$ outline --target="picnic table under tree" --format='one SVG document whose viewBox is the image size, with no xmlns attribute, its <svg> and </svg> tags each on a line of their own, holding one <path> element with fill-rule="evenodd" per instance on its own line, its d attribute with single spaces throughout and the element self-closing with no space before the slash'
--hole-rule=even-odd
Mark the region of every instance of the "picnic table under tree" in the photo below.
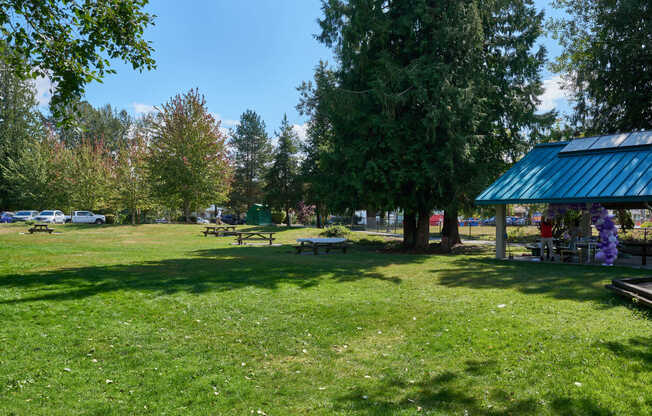
<svg viewBox="0 0 652 416">
<path fill-rule="evenodd" d="M 219 225 L 217 226 L 206 226 L 204 231 L 201 232 L 206 236 L 210 234 L 217 236 L 234 235 L 236 231 L 236 226 L 231 226 Z"/>
<path fill-rule="evenodd" d="M 300 238 L 296 240 L 301 244 L 295 246 L 297 253 L 295 254 L 300 254 L 304 250 L 312 250 L 315 255 L 317 255 L 320 248 L 324 248 L 326 253 L 328 253 L 333 249 L 337 249 L 342 250 L 342 253 L 346 253 L 347 247 L 347 239 L 343 238 Z"/>
<path fill-rule="evenodd" d="M 235 232 L 237 244 L 240 245 L 246 244 L 247 242 L 254 241 L 269 241 L 269 245 L 273 245 L 272 244 L 275 239 L 274 236 L 275 232 Z"/>
</svg>

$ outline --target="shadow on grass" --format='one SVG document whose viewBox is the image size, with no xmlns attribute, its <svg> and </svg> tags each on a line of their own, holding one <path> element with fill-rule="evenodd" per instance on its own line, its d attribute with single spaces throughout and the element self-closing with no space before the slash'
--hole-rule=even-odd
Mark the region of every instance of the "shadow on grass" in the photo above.
<svg viewBox="0 0 652 416">
<path fill-rule="evenodd" d="M 556 299 L 580 301 L 594 301 L 599 303 L 604 307 L 621 306 L 629 302 L 607 290 L 604 286 L 614 278 L 640 276 L 646 272 L 632 269 L 620 268 L 610 268 L 598 266 L 585 266 L 539 263 L 532 263 L 516 261 L 503 261 L 485 258 L 461 258 L 450 263 L 452 267 L 431 271 L 440 275 L 440 283 L 445 286 L 454 287 L 466 287 L 474 289 L 514 289 L 526 294 L 542 294 Z"/>
<path fill-rule="evenodd" d="M 627 359 L 631 365 L 630 371 L 638 373 L 647 373 L 652 372 L 652 337 L 646 337 L 640 336 L 629 339 L 626 343 L 612 341 L 604 344 L 596 344 L 597 347 L 604 346 L 612 352 Z"/>
<path fill-rule="evenodd" d="M 44 272 L 7 275 L 0 278 L 0 288 L 22 289 L 23 297 L 0 300 L 4 304 L 38 301 L 53 301 L 80 299 L 100 294 L 126 290 L 147 291 L 164 294 L 171 294 L 183 291 L 190 293 L 219 292 L 251 287 L 274 289 L 281 284 L 288 284 L 303 288 L 310 288 L 324 282 L 351 282 L 366 279 L 375 279 L 398 285 L 402 279 L 394 277 L 387 277 L 374 270 L 389 265 L 425 262 L 426 256 L 370 256 L 364 253 L 337 255 L 306 256 L 296 255 L 286 247 L 255 247 L 249 246 L 192 251 L 185 258 L 169 259 L 132 264 L 122 264 L 60 269 Z"/>
<path fill-rule="evenodd" d="M 490 416 L 525 415 L 534 415 L 544 413 L 546 408 L 554 414 L 573 415 L 613 415 L 613 412 L 593 402 L 587 398 L 573 398 L 560 396 L 550 397 L 531 397 L 519 398 L 508 391 L 491 386 L 479 387 L 477 377 L 501 372 L 496 361 L 466 361 L 466 370 L 459 372 L 446 371 L 429 379 L 414 383 L 409 383 L 390 376 L 370 388 L 358 388 L 337 399 L 337 406 L 343 410 L 355 410 L 358 414 L 375 415 L 391 415 L 409 411 L 440 414 L 461 414 Z"/>
</svg>

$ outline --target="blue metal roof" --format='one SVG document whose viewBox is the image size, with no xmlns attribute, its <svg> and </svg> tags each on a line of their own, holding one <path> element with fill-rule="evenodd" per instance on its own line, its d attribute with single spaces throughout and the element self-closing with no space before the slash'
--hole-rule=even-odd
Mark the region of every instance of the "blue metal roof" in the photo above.
<svg viewBox="0 0 652 416">
<path fill-rule="evenodd" d="M 476 198 L 476 204 L 484 205 L 497 204 L 568 203 L 598 202 L 603 203 L 615 203 L 652 201 L 652 131 L 628 133 L 617 135 L 577 139 L 572 141 L 538 145 Z"/>
</svg>

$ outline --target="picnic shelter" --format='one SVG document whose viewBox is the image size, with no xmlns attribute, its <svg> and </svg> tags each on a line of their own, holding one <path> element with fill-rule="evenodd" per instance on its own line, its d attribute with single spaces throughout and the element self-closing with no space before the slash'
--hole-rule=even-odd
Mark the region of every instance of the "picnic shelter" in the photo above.
<svg viewBox="0 0 652 416">
<path fill-rule="evenodd" d="M 652 198 L 652 130 L 579 138 L 564 142 L 547 143 L 537 145 L 477 197 L 475 203 L 479 205 L 494 205 L 496 209 L 496 258 L 505 259 L 506 237 L 506 205 L 511 204 L 527 205 L 540 203 L 590 205 L 598 204 L 608 209 L 618 209 L 651 208 Z M 591 226 L 589 221 L 583 227 Z"/>
</svg>

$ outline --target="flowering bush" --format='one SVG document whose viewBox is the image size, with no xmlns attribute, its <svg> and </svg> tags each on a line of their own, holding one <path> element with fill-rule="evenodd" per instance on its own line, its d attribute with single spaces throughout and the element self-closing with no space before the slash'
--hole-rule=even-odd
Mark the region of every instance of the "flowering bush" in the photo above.
<svg viewBox="0 0 652 416">
<path fill-rule="evenodd" d="M 306 224 L 310 223 L 312 217 L 315 213 L 315 205 L 307 205 L 302 201 L 300 201 L 297 206 L 296 215 L 297 221 L 302 224 Z"/>
</svg>

